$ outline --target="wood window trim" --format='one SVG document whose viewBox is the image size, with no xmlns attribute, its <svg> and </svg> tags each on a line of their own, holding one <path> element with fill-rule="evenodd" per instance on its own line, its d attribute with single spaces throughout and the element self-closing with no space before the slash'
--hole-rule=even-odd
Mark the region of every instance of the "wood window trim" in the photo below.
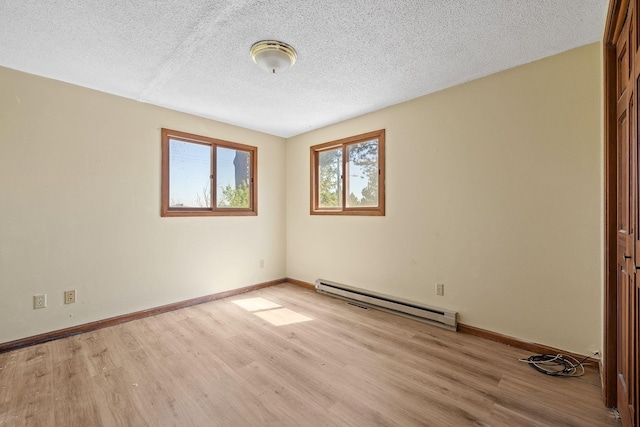
<svg viewBox="0 0 640 427">
<path fill-rule="evenodd" d="M 258 151 L 257 147 L 184 132 L 162 128 L 161 133 L 162 158 L 161 169 L 161 217 L 168 217 L 226 216 L 257 216 L 258 212 L 258 184 L 257 179 Z M 212 147 L 212 157 L 211 178 L 212 182 L 211 207 L 200 208 L 190 207 L 170 207 L 170 173 L 169 166 L 170 160 L 169 143 L 171 139 L 197 144 L 208 145 Z M 216 151 L 217 147 L 250 152 L 250 173 L 249 208 L 220 208 L 215 206 L 215 201 L 216 175 L 215 171 Z"/>
<path fill-rule="evenodd" d="M 310 192 L 310 215 L 317 215 L 369 216 L 385 216 L 385 129 L 378 130 L 341 139 L 311 146 L 310 149 L 310 170 L 311 176 L 310 183 L 311 187 Z M 342 176 L 346 167 L 347 157 L 345 154 L 347 146 L 368 141 L 376 139 L 378 144 L 378 207 L 346 207 L 346 201 L 347 195 L 344 189 L 346 186 L 343 181 L 343 186 L 341 207 L 331 208 L 319 208 L 318 189 L 319 187 L 319 153 L 334 148 L 341 148 L 343 152 L 342 161 Z"/>
</svg>

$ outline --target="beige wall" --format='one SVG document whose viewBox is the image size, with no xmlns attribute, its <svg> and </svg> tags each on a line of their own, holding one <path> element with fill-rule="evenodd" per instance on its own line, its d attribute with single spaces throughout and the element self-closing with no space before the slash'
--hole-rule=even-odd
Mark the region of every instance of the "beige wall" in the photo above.
<svg viewBox="0 0 640 427">
<path fill-rule="evenodd" d="M 458 311 L 460 322 L 519 338 L 585 354 L 601 346 L 601 174 L 602 154 L 600 44 L 592 44 L 287 140 L 287 276 L 309 282 L 322 278 Z M 385 217 L 333 217 L 309 215 L 309 146 L 382 128 L 386 129 L 387 213 Z M 435 282 L 445 283 L 445 297 L 435 296 Z"/>
<path fill-rule="evenodd" d="M 2 68 L 0 72 L 0 343 L 36 334 L 286 276 L 310 282 L 320 277 L 458 311 L 462 323 L 584 354 L 601 346 L 601 236 L 602 188 L 601 65 L 599 44 L 593 44 L 287 140 Z M 160 218 L 160 128 L 164 127 L 259 146 L 259 216 L 227 218 Z M 383 128 L 387 131 L 387 215 L 383 218 L 309 216 L 309 145 Z M 48 309 L 32 310 L 32 295 L 48 293 Z M 61 296 L 66 289 L 78 289 L 78 303 L 64 306 Z M 445 297 L 435 297 L 435 282 L 445 283 Z"/>
<path fill-rule="evenodd" d="M 217 292 L 285 277 L 285 141 L 280 138 L 160 108 L 11 70 L 0 68 L 0 343 L 36 334 Z M 161 127 L 169 128 L 258 146 L 259 212 L 258 217 L 160 218 L 160 131 Z M 32 295 L 40 293 L 48 294 L 48 309 L 32 310 Z M 63 305 L 63 290 L 77 289 L 78 303 Z M 260 268 L 260 259 L 265 259 L 265 268 Z"/>
</svg>

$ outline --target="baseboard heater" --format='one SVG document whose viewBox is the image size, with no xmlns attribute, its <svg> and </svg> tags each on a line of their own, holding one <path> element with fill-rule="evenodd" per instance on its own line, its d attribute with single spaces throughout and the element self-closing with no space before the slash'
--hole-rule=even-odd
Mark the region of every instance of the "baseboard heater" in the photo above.
<svg viewBox="0 0 640 427">
<path fill-rule="evenodd" d="M 341 284 L 320 279 L 315 282 L 317 292 L 349 301 L 354 301 L 362 305 L 373 308 L 378 309 L 441 327 L 453 331 L 457 330 L 457 312 L 427 306 L 411 302 L 404 301 L 399 299 Z"/>
</svg>

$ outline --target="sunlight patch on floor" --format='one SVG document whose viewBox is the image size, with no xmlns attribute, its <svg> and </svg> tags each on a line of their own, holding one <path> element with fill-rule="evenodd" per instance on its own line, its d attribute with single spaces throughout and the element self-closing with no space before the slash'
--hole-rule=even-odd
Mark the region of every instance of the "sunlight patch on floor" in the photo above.
<svg viewBox="0 0 640 427">
<path fill-rule="evenodd" d="M 256 298 L 252 298 L 230 301 L 248 311 L 254 312 L 252 311 L 266 310 L 274 308 L 279 308 L 281 306 L 264 298 L 258 297 Z"/>
<path fill-rule="evenodd" d="M 284 308 L 278 304 L 261 297 L 254 298 L 242 299 L 230 301 L 247 311 L 251 312 L 255 315 L 275 326 L 280 326 L 298 323 L 308 321 L 313 319 L 286 308 Z"/>
<path fill-rule="evenodd" d="M 279 326 L 297 323 L 313 320 L 313 319 L 298 313 L 286 308 L 284 308 L 271 310 L 258 312 L 254 314 L 276 326 Z"/>
</svg>

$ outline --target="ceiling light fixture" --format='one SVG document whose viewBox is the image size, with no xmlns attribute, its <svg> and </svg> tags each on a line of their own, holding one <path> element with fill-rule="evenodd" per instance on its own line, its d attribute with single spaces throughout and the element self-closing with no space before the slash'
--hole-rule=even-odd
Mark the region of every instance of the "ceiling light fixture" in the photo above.
<svg viewBox="0 0 640 427">
<path fill-rule="evenodd" d="M 255 63 L 263 69 L 273 74 L 282 72 L 286 70 L 294 64 L 297 58 L 297 53 L 293 47 L 283 42 L 272 40 L 264 40 L 253 44 L 250 50 L 251 55 Z"/>
</svg>

